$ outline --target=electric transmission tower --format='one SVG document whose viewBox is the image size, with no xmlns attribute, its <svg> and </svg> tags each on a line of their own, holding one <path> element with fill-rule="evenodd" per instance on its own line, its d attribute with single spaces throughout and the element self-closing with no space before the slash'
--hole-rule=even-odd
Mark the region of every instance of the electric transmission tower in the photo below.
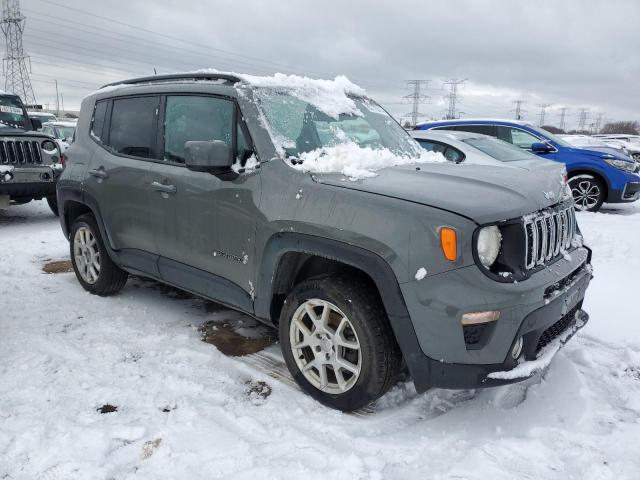
<svg viewBox="0 0 640 480">
<path fill-rule="evenodd" d="M 516 107 L 510 111 L 515 113 L 515 119 L 518 120 L 522 120 L 524 115 L 526 111 L 522 109 L 522 106 L 527 103 L 523 100 L 518 100 L 513 101 L 514 106 Z"/>
<path fill-rule="evenodd" d="M 596 130 L 592 133 L 599 133 L 603 124 L 604 114 L 605 113 L 601 112 L 597 114 L 594 129 Z"/>
<path fill-rule="evenodd" d="M 20 96 L 25 104 L 30 105 L 35 105 L 36 101 L 35 96 L 29 75 L 30 69 L 30 59 L 25 53 L 23 47 L 23 34 L 25 23 L 25 17 L 21 14 L 19 0 L 2 0 L 2 18 L 0 21 L 0 25 L 5 37 L 6 52 L 3 61 L 3 72 L 5 75 L 5 90 Z M 29 61 L 29 68 L 26 66 Z"/>
<path fill-rule="evenodd" d="M 426 89 L 430 80 L 407 80 L 407 87 L 413 87 L 413 93 L 410 94 L 403 97 L 403 101 L 412 101 L 412 112 L 402 116 L 411 118 L 411 126 L 415 127 L 421 114 L 419 110 L 419 105 L 428 102 L 430 97 L 421 93 L 422 86 Z"/>
<path fill-rule="evenodd" d="M 585 128 L 589 112 L 589 108 L 582 108 L 579 113 L 578 128 L 579 131 L 582 132 L 586 129 Z"/>
<path fill-rule="evenodd" d="M 457 112 L 456 108 L 456 104 L 461 98 L 458 94 L 458 86 L 463 85 L 466 79 L 450 79 L 446 81 L 445 80 L 444 85 L 448 85 L 450 90 L 449 94 L 445 96 L 445 99 L 448 100 L 448 108 L 444 119 L 450 120 L 458 118 L 458 114 L 463 112 Z"/>
<path fill-rule="evenodd" d="M 567 107 L 562 107 L 560 110 L 560 124 L 559 128 L 564 131 L 565 130 L 566 122 L 566 113 L 568 109 Z"/>
<path fill-rule="evenodd" d="M 550 104 L 546 104 L 542 103 L 544 104 L 538 104 L 538 107 L 540 107 L 540 111 L 539 116 L 540 117 L 539 126 L 543 126 L 545 121 L 545 119 L 546 109 L 552 105 Z"/>
</svg>

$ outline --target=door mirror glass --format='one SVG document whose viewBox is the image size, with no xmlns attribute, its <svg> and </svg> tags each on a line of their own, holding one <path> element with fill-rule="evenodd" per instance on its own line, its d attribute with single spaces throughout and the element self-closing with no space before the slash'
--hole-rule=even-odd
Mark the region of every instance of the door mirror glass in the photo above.
<svg viewBox="0 0 640 480">
<path fill-rule="evenodd" d="M 224 173 L 229 171 L 233 161 L 232 150 L 230 146 L 223 141 L 218 140 L 208 141 L 199 141 L 194 140 L 188 141 L 184 144 L 184 154 L 186 167 L 194 171 L 199 171 L 213 173 Z"/>
<path fill-rule="evenodd" d="M 532 152 L 537 153 L 546 153 L 552 150 L 549 144 L 542 142 L 535 142 L 531 144 L 531 148 Z"/>
</svg>

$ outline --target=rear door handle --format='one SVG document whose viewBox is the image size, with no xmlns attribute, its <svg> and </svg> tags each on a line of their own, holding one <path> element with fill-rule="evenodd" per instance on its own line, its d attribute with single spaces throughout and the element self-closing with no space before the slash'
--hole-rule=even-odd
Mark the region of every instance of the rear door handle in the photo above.
<svg viewBox="0 0 640 480">
<path fill-rule="evenodd" d="M 168 185 L 160 183 L 160 182 L 155 181 L 151 183 L 151 185 L 152 189 L 163 193 L 170 194 L 175 194 L 177 191 L 177 187 L 174 185 Z"/>
<path fill-rule="evenodd" d="M 91 175 L 98 178 L 104 179 L 108 178 L 108 173 L 103 169 L 105 168 L 101 167 L 97 169 L 93 169 L 89 170 L 90 175 Z"/>
</svg>

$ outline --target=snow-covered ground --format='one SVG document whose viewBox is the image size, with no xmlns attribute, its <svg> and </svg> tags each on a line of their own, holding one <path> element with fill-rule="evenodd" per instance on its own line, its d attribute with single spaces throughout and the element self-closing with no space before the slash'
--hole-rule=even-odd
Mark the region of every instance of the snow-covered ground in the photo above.
<svg viewBox="0 0 640 480">
<path fill-rule="evenodd" d="M 640 290 L 640 206 L 609 207 L 599 214 L 578 214 L 587 244 L 593 247 L 595 275 L 584 307 L 591 313 L 591 322 L 558 355 L 544 376 L 519 385 L 476 391 L 433 390 L 417 396 L 409 383 L 396 387 L 380 401 L 374 412 L 344 414 L 322 407 L 283 379 L 245 358 L 227 356 L 202 340 L 198 327 L 207 322 L 226 322 L 250 336 L 258 330 L 252 319 L 141 279 L 131 279 L 121 294 L 111 298 L 92 297 L 80 287 L 72 273 L 43 273 L 43 264 L 68 258 L 68 246 L 55 219 L 42 201 L 0 211 L 0 479 L 252 479 L 443 479 L 640 479 L 640 314 L 635 292 Z M 265 352 L 278 370 L 277 346 L 270 346 Z"/>
</svg>

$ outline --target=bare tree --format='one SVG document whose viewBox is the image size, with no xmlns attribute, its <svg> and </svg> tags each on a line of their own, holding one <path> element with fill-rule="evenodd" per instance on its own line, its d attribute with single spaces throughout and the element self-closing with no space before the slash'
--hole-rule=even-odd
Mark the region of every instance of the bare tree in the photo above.
<svg viewBox="0 0 640 480">
<path fill-rule="evenodd" d="M 553 134 L 564 134 L 565 132 L 564 130 L 554 126 L 550 125 L 543 125 L 539 128 L 541 128 Z"/>
<path fill-rule="evenodd" d="M 637 121 L 617 121 L 615 122 L 609 122 L 605 124 L 599 133 L 608 134 L 623 134 L 640 135 L 640 123 Z"/>
</svg>

